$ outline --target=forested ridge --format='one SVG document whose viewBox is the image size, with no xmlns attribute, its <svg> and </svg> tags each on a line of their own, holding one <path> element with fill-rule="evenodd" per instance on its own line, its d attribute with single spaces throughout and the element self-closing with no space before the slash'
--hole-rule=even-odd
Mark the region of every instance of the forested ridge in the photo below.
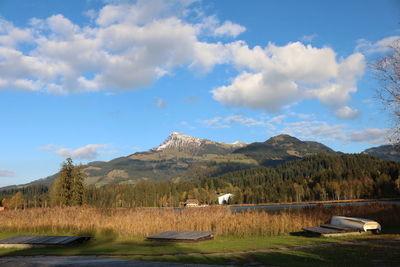
<svg viewBox="0 0 400 267">
<path fill-rule="evenodd" d="M 365 198 L 400 197 L 400 163 L 385 161 L 365 154 L 342 154 L 338 155 L 318 154 L 301 159 L 287 162 L 274 168 L 268 167 L 262 167 L 231 172 L 212 177 L 195 178 L 189 181 L 172 181 L 162 182 L 146 180 L 141 180 L 134 184 L 113 184 L 101 187 L 90 186 L 85 188 L 82 204 L 104 207 L 141 207 L 178 206 L 180 201 L 184 201 L 188 198 L 196 198 L 203 204 L 215 204 L 219 193 L 232 193 L 234 196 L 230 203 L 245 204 L 253 204 L 269 202 L 281 202 L 323 200 L 337 200 Z M 37 186 L 1 191 L 0 195 L 1 199 L 9 199 L 17 192 L 23 192 L 25 206 L 45 206 L 52 205 L 51 197 L 46 186 Z"/>
<path fill-rule="evenodd" d="M 400 164 L 395 162 L 381 160 L 368 155 L 356 154 L 328 155 L 321 154 L 307 157 L 301 160 L 288 162 L 273 168 L 264 167 L 233 172 L 225 174 L 212 180 L 202 180 L 206 184 L 212 184 L 217 187 L 228 183 L 233 185 L 234 203 L 253 203 L 320 200 L 332 200 L 385 197 L 400 195 Z"/>
</svg>

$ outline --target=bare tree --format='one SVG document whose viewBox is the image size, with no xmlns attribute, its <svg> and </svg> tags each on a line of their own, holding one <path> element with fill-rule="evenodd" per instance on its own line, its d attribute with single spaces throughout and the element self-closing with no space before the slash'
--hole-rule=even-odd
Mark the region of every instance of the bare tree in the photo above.
<svg viewBox="0 0 400 267">
<path fill-rule="evenodd" d="M 390 52 L 384 56 L 377 59 L 370 65 L 375 73 L 376 78 L 380 81 L 380 86 L 377 90 L 377 96 L 387 109 L 393 114 L 394 120 L 394 135 L 395 141 L 400 141 L 400 40 L 397 40 L 390 45 Z"/>
</svg>

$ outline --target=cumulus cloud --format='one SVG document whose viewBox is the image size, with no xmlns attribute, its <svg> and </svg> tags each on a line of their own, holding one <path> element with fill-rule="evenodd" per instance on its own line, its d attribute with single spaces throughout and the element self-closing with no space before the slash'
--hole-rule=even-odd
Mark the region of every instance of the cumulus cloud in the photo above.
<svg viewBox="0 0 400 267">
<path fill-rule="evenodd" d="M 88 26 L 79 25 L 60 14 L 42 19 L 32 18 L 26 27 L 17 27 L 5 20 L 0 20 L 0 89 L 13 89 L 67 94 L 73 92 L 90 92 L 104 90 L 133 90 L 149 86 L 162 77 L 173 73 L 176 68 L 187 67 L 193 71 L 209 72 L 218 64 L 232 64 L 239 73 L 224 84 L 217 87 L 212 91 L 213 98 L 224 105 L 232 107 L 244 107 L 276 112 L 284 107 L 293 105 L 305 99 L 317 99 L 329 108 L 340 118 L 355 118 L 358 112 L 349 106 L 351 95 L 357 91 L 357 81 L 364 72 L 365 62 L 364 56 L 357 51 L 375 50 L 396 38 L 390 37 L 373 44 L 360 39 L 356 52 L 345 58 L 339 58 L 331 47 L 317 47 L 296 42 L 280 46 L 270 43 L 264 47 L 258 46 L 250 47 L 243 41 L 236 41 L 225 43 L 217 38 L 229 36 L 234 38 L 247 29 L 243 26 L 230 21 L 220 22 L 215 15 L 206 16 L 201 8 L 192 5 L 194 1 L 184 1 L 140 0 L 133 3 L 128 1 L 109 2 L 99 10 L 91 10 L 85 13 L 94 22 Z M 304 36 L 303 41 L 312 41 L 315 35 Z M 188 20 L 190 13 L 198 14 Z"/>
<path fill-rule="evenodd" d="M 0 45 L 2 46 L 13 47 L 19 43 L 22 42 L 32 42 L 33 40 L 33 33 L 31 29 L 22 29 L 14 26 L 12 23 L 0 18 Z"/>
<path fill-rule="evenodd" d="M 108 145 L 100 144 L 89 144 L 82 147 L 72 150 L 68 148 L 64 148 L 58 149 L 55 153 L 63 157 L 70 157 L 74 159 L 88 160 L 92 160 L 98 157 L 102 152 L 98 150 L 108 147 L 106 146 Z"/>
<path fill-rule="evenodd" d="M 0 171 L 0 177 L 15 177 L 16 175 L 14 171 L 8 170 L 3 170 L 5 169 L 1 170 Z"/>
<path fill-rule="evenodd" d="M 390 36 L 376 42 L 372 42 L 368 40 L 364 39 L 361 39 L 357 40 L 357 45 L 355 49 L 357 51 L 366 54 L 370 54 L 386 52 L 390 50 L 390 45 L 391 45 L 396 41 L 400 40 L 400 36 Z"/>
<path fill-rule="evenodd" d="M 365 63 L 364 56 L 359 53 L 355 53 L 344 59 L 336 59 L 336 54 L 333 49 L 328 47 L 318 48 L 298 42 L 288 44 L 284 46 L 277 46 L 270 43 L 264 48 L 257 46 L 250 48 L 242 40 L 227 45 L 230 51 L 232 60 L 238 70 L 243 70 L 240 74 L 232 79 L 230 84 L 218 87 L 212 91 L 214 99 L 227 106 L 238 107 L 248 107 L 254 109 L 262 109 L 272 112 L 276 112 L 282 107 L 296 103 L 304 99 L 317 99 L 333 110 L 336 111 L 346 106 L 350 99 L 350 94 L 357 91 L 357 80 L 364 73 Z"/>
<path fill-rule="evenodd" d="M 368 129 L 356 131 L 352 131 L 349 136 L 346 140 L 348 142 L 364 142 L 379 145 L 383 144 L 388 143 L 388 139 L 387 138 L 391 130 L 387 129 L 369 128 Z"/>
<path fill-rule="evenodd" d="M 193 1 L 171 1 L 151 0 L 132 3 L 123 2 L 107 4 L 99 10 L 90 10 L 85 14 L 94 22 L 93 26 L 80 26 L 59 13 L 44 19 L 32 18 L 29 25 L 24 28 L 16 27 L 6 20 L 0 20 L 0 88 L 43 91 L 57 93 L 83 92 L 87 91 L 136 89 L 148 86 L 161 77 L 170 73 L 177 67 L 186 66 L 205 72 L 211 70 L 215 64 L 225 63 L 227 54 L 223 44 L 200 41 L 199 35 L 208 34 L 214 36 L 214 32 L 207 33 L 201 26 L 207 18 L 200 16 L 194 21 L 189 22 L 185 19 L 187 14 L 195 9 L 190 7 Z M 229 22 L 221 24 L 218 20 L 212 25 L 217 34 L 235 36 L 244 30 L 242 26 Z M 30 43 L 24 50 L 19 49 L 19 44 Z"/>
<path fill-rule="evenodd" d="M 39 149 L 44 150 L 50 151 L 57 155 L 61 156 L 65 158 L 70 157 L 74 159 L 88 160 L 92 160 L 96 158 L 100 155 L 113 154 L 117 153 L 119 151 L 113 150 L 109 150 L 111 149 L 105 150 L 105 149 L 109 147 L 109 145 L 103 144 L 89 144 L 79 148 L 75 149 L 66 148 L 62 146 L 51 144 L 40 147 Z"/>
<path fill-rule="evenodd" d="M 215 27 L 214 34 L 218 36 L 220 36 L 225 35 L 233 37 L 237 37 L 240 34 L 246 30 L 246 28 L 245 27 L 238 24 L 233 23 L 230 21 L 225 21 L 222 25 L 216 28 Z"/>
<path fill-rule="evenodd" d="M 343 106 L 345 107 L 340 108 L 337 110 L 336 111 L 336 116 L 343 119 L 353 119 L 359 116 L 360 115 L 360 111 L 359 110 L 355 110 L 347 106 Z"/>
</svg>

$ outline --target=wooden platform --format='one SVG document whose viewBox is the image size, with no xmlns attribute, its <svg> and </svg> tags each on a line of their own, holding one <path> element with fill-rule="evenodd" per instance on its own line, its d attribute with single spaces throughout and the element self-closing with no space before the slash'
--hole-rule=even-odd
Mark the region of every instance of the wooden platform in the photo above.
<svg viewBox="0 0 400 267">
<path fill-rule="evenodd" d="M 364 234 L 368 232 L 359 231 L 358 229 L 342 227 L 336 225 L 328 224 L 323 224 L 318 227 L 303 228 L 304 231 L 308 233 L 323 236 L 334 236 L 345 235 Z"/>
<path fill-rule="evenodd" d="M 187 231 L 186 231 L 165 231 L 167 232 L 163 232 L 149 236 L 147 238 L 148 240 L 157 241 L 178 242 L 193 242 L 205 240 L 209 240 L 214 238 L 214 233 L 212 232 Z"/>
<path fill-rule="evenodd" d="M 0 247 L 17 247 L 24 248 L 42 246 L 64 246 L 83 242 L 88 241 L 91 237 L 75 236 L 41 236 L 23 235 L 19 235 L 6 239 L 0 240 Z"/>
</svg>

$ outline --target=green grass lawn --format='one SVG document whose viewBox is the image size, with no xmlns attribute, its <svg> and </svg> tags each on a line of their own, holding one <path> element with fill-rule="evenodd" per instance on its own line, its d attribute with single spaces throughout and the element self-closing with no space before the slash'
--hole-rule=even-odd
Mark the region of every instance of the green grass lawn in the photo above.
<svg viewBox="0 0 400 267">
<path fill-rule="evenodd" d="M 391 233 L 379 235 L 366 235 L 343 237 L 310 237 L 291 235 L 285 235 L 269 237 L 248 237 L 244 238 L 228 237 L 217 237 L 213 240 L 194 243 L 171 243 L 146 241 L 141 238 L 131 239 L 118 238 L 112 234 L 106 234 L 98 235 L 88 243 L 66 247 L 51 247 L 22 249 L 8 248 L 0 248 L 0 256 L 37 255 L 112 255 L 124 258 L 157 261 L 172 261 L 186 263 L 227 264 L 247 264 L 251 263 L 284 266 L 307 266 L 311 264 L 318 266 L 340 265 L 347 266 L 362 265 L 366 266 L 377 265 L 384 265 L 388 266 L 400 265 L 400 231 L 392 230 Z M 346 244 L 339 244 L 331 246 L 295 249 L 277 249 L 325 243 L 339 243 L 346 242 Z M 23 234 L 33 234 L 26 232 L 14 233 L 10 232 L 0 232 L 0 239 Z M 269 251 L 259 252 L 233 253 L 237 251 L 261 250 L 270 249 Z M 360 242 L 375 240 L 374 244 Z M 222 254 L 206 254 L 208 253 L 220 253 Z M 228 254 L 221 253 L 232 252 Z"/>
</svg>

